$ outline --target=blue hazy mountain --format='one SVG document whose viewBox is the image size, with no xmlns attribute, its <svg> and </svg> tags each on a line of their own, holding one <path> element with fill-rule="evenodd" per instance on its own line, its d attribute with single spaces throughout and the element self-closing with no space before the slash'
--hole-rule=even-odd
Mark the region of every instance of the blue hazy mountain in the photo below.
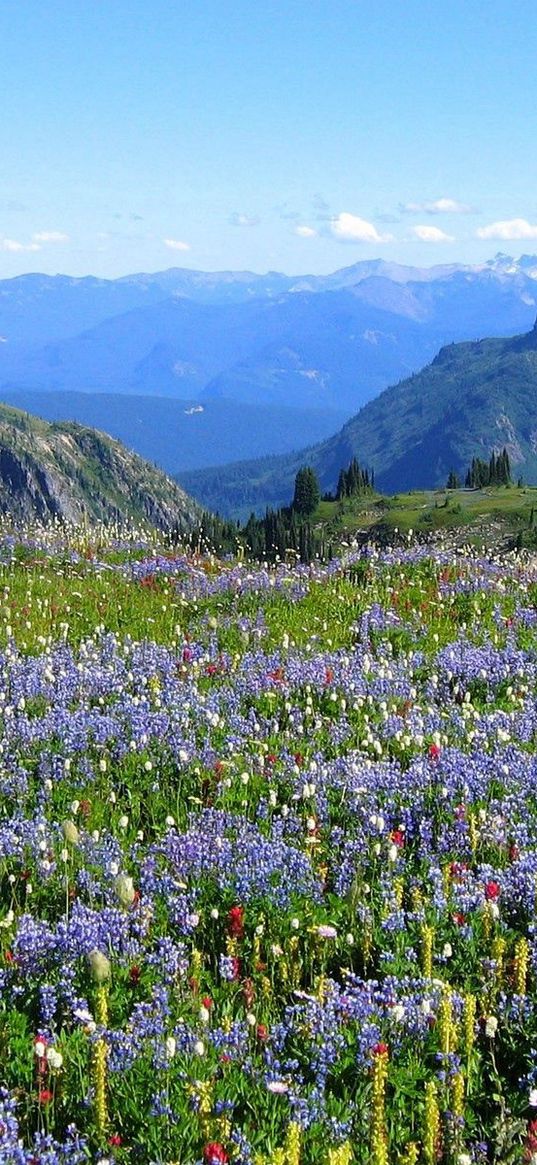
<svg viewBox="0 0 537 1165">
<path fill-rule="evenodd" d="M 154 274 L 138 274 L 115 280 L 31 275 L 0 281 L 0 395 L 35 391 L 173 398 L 206 408 L 205 422 L 210 427 L 211 401 L 279 411 L 253 430 L 259 456 L 283 450 L 276 433 L 298 421 L 285 410 L 298 410 L 302 415 L 295 445 L 315 441 L 389 386 L 425 366 L 445 343 L 520 333 L 532 324 L 537 304 L 537 258 L 525 255 L 517 261 L 501 255 L 478 267 L 450 265 L 421 270 L 375 259 L 357 263 L 327 276 L 258 275 L 247 272 L 204 273 L 177 268 Z M 245 457 L 244 424 L 221 429 L 221 449 L 217 458 L 213 437 L 199 444 L 199 466 Z M 112 413 L 98 400 L 90 422 L 106 429 Z M 143 420 L 159 444 L 160 405 Z M 179 471 L 186 463 L 171 463 L 166 452 L 166 465 Z M 324 428 L 326 414 L 333 412 L 332 424 Z M 324 415 L 307 421 L 313 409 Z M 126 439 L 125 430 L 114 430 Z"/>
<path fill-rule="evenodd" d="M 234 401 L 213 399 L 200 406 L 198 402 L 159 397 L 21 390 L 2 394 L 6 404 L 49 421 L 75 421 L 104 431 L 169 473 L 175 472 L 179 465 L 186 471 L 207 464 L 221 464 L 229 460 L 229 449 L 233 448 L 239 458 L 255 457 L 261 447 L 276 453 L 285 453 L 326 438 L 334 431 L 334 411 L 297 409 L 250 405 Z M 345 414 L 340 413 L 339 422 L 344 423 Z"/>
<path fill-rule="evenodd" d="M 289 293 L 275 300 L 259 300 L 238 304 L 200 304 L 188 299 L 174 297 L 106 319 L 85 332 L 43 345 L 10 349 L 8 343 L 0 346 L 0 384 L 3 389 L 28 388 L 172 396 L 187 399 L 219 396 L 256 404 L 329 408 L 348 413 L 382 389 L 391 380 L 418 367 L 438 346 L 415 320 L 377 309 L 349 291 Z"/>
</svg>

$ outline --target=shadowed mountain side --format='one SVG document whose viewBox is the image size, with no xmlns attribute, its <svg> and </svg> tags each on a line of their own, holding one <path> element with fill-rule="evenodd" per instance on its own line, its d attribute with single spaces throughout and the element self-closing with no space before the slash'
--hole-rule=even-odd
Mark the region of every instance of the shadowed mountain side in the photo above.
<svg viewBox="0 0 537 1165">
<path fill-rule="evenodd" d="M 388 492 L 443 485 L 450 469 L 462 474 L 474 456 L 488 458 L 493 449 L 507 448 L 515 477 L 521 475 L 528 483 L 537 482 L 537 328 L 528 333 L 508 339 L 493 339 L 449 345 L 440 351 L 431 364 L 370 402 L 333 437 L 301 454 L 221 469 L 217 475 L 207 471 L 181 477 L 181 481 L 206 504 L 214 497 L 216 476 L 222 512 L 235 513 L 243 506 L 245 497 L 258 511 L 274 501 L 275 492 L 285 502 L 291 495 L 294 476 L 301 463 L 314 465 L 323 489 L 334 489 L 339 470 L 355 455 L 363 466 L 374 467 L 377 487 Z"/>
</svg>

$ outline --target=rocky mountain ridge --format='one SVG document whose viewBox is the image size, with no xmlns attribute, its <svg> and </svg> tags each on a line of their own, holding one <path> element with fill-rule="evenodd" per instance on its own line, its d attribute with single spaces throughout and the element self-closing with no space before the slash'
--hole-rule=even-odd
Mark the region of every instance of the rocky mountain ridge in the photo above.
<svg viewBox="0 0 537 1165">
<path fill-rule="evenodd" d="M 0 405 L 0 513 L 7 514 L 18 521 L 59 519 L 75 525 L 85 521 L 141 523 L 163 529 L 179 528 L 187 532 L 199 519 L 199 508 L 174 481 L 116 441 L 97 431 L 74 423 L 47 423 L 20 411 Z"/>
</svg>

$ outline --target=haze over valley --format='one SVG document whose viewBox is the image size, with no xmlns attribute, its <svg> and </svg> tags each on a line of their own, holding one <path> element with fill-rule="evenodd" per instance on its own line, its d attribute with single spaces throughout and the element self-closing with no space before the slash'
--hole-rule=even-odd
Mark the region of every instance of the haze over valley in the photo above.
<svg viewBox="0 0 537 1165">
<path fill-rule="evenodd" d="M 335 433 L 344 422 L 383 390 L 424 367 L 446 343 L 519 333 L 531 326 L 537 309 L 537 257 L 523 254 L 518 260 L 501 253 L 485 263 L 412 268 L 380 259 L 360 261 L 326 276 L 253 275 L 247 272 L 204 273 L 183 268 L 110 280 L 27 274 L 0 282 L 0 397 L 5 402 L 50 420 L 77 420 L 110 433 L 167 471 L 179 474 L 220 464 L 305 448 Z"/>
</svg>

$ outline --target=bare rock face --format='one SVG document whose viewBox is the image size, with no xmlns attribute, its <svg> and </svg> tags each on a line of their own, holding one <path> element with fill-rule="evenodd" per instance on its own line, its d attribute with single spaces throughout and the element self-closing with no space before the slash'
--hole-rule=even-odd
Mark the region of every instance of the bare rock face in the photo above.
<svg viewBox="0 0 537 1165">
<path fill-rule="evenodd" d="M 59 518 L 73 524 L 86 520 L 142 522 L 163 529 L 178 528 L 185 531 L 194 526 L 199 518 L 199 508 L 178 485 L 154 467 L 104 434 L 72 423 L 50 424 L 0 404 L 0 512 L 19 520 Z"/>
</svg>

